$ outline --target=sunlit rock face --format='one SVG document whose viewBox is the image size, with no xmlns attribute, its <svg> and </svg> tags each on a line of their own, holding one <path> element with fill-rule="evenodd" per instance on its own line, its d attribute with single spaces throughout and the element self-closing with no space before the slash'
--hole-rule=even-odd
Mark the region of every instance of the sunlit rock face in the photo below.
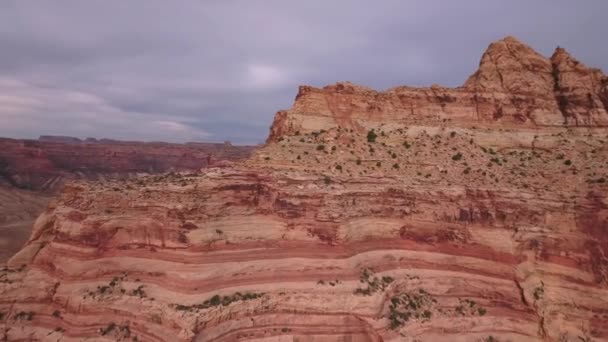
<svg viewBox="0 0 608 342">
<path fill-rule="evenodd" d="M 72 182 L 38 219 L 28 244 L 10 260 L 0 277 L 0 320 L 5 340 L 110 341 L 608 341 L 608 131 L 606 127 L 605 78 L 600 72 L 585 68 L 559 50 L 548 60 L 511 37 L 492 44 L 484 55 L 479 69 L 460 89 L 399 87 L 382 93 L 350 84 L 339 84 L 321 89 L 302 87 L 292 109 L 276 114 L 268 144 L 244 161 L 223 164 L 194 173 L 177 173 L 111 182 Z M 584 91 L 590 92 L 593 106 L 582 101 Z"/>
</svg>

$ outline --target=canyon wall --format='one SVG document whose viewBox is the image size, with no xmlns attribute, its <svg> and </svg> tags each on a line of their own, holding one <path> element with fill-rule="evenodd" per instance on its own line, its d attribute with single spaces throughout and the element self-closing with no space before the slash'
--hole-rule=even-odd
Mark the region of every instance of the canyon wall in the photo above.
<svg viewBox="0 0 608 342">
<path fill-rule="evenodd" d="M 511 37 L 490 45 L 478 70 L 461 89 L 418 89 L 402 87 L 382 93 L 345 83 L 321 89 L 302 87 L 293 109 L 276 114 L 268 143 L 246 160 L 220 164 L 197 172 L 177 173 L 92 183 L 71 182 L 37 220 L 28 243 L 0 272 L 0 336 L 9 341 L 37 340 L 52 341 L 582 341 L 608 341 L 608 132 L 605 107 L 605 76 L 582 66 L 559 49 L 550 61 Z"/>
<path fill-rule="evenodd" d="M 176 144 L 157 142 L 152 143 L 120 141 L 104 139 L 98 140 L 89 138 L 83 141 L 77 138 L 65 137 L 42 136 L 39 140 L 23 140 L 0 138 L 0 178 L 18 188 L 54 193 L 67 181 L 81 179 L 98 180 L 129 177 L 141 173 L 153 174 L 174 171 L 196 170 L 222 160 L 234 160 L 248 158 L 255 146 L 234 146 L 229 143 L 198 143 Z"/>
<path fill-rule="evenodd" d="M 0 138 L 0 262 L 4 262 L 21 248 L 31 233 L 31 228 L 35 218 L 39 216 L 51 198 L 61 190 L 66 182 L 74 180 L 100 181 L 132 178 L 144 174 L 155 174 L 180 171 L 195 171 L 222 161 L 244 159 L 251 155 L 255 146 L 234 146 L 229 143 L 198 143 L 176 144 L 155 142 L 149 143 L 90 138 L 83 141 L 74 137 L 42 136 L 37 140 L 24 140 Z"/>
</svg>

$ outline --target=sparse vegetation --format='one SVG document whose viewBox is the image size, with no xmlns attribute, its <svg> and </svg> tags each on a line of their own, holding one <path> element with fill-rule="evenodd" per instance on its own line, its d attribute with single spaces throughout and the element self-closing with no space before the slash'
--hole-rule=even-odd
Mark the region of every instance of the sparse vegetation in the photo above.
<svg viewBox="0 0 608 342">
<path fill-rule="evenodd" d="M 377 135 L 374 130 L 375 129 L 371 129 L 367 134 L 367 141 L 372 143 L 376 142 Z"/>
<path fill-rule="evenodd" d="M 105 328 L 100 328 L 100 333 L 103 337 L 104 336 L 108 334 L 113 331 L 116 327 L 116 325 L 114 322 L 110 322 Z"/>
<path fill-rule="evenodd" d="M 354 294 L 361 295 L 370 295 L 378 291 L 384 291 L 395 279 L 389 276 L 384 276 L 381 278 L 375 277 L 372 270 L 366 268 L 362 272 L 360 276 L 360 283 L 366 284 L 368 286 L 365 288 L 357 288 L 354 292 Z"/>
<path fill-rule="evenodd" d="M 432 307 L 437 301 L 427 292 L 424 289 L 420 288 L 417 292 L 399 293 L 391 297 L 389 308 L 389 315 L 390 327 L 393 331 L 405 325 L 410 319 L 420 319 L 424 321 L 429 321 L 432 317 Z"/>
<path fill-rule="evenodd" d="M 463 156 L 459 151 L 457 154 L 456 152 L 456 154 L 452 156 L 452 160 L 457 161 L 461 160 Z"/>
<path fill-rule="evenodd" d="M 135 289 L 131 291 L 131 295 L 136 296 L 140 297 L 138 298 L 143 298 L 147 297 L 147 295 L 143 289 L 144 287 L 144 285 L 141 285 Z"/>
<path fill-rule="evenodd" d="M 266 293 L 247 293 L 243 294 L 239 292 L 237 292 L 230 296 L 223 296 L 215 295 L 201 303 L 200 304 L 188 305 L 175 304 L 174 306 L 175 310 L 182 311 L 190 311 L 207 309 L 212 307 L 223 306 L 227 306 L 234 302 L 254 300 L 263 297 Z"/>
<path fill-rule="evenodd" d="M 455 306 L 455 311 L 458 315 L 465 316 L 483 316 L 488 312 L 485 308 L 478 306 L 476 302 L 472 300 L 466 299 L 459 299 L 459 305 Z"/>
</svg>

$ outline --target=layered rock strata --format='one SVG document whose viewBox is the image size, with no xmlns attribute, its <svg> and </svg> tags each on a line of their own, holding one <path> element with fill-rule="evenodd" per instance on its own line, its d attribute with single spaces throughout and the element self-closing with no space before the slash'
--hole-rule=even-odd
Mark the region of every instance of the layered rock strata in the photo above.
<svg viewBox="0 0 608 342">
<path fill-rule="evenodd" d="M 558 48 L 551 58 L 546 58 L 511 36 L 490 45 L 483 55 L 478 69 L 461 87 L 453 88 L 434 86 L 426 88 L 398 87 L 381 92 L 349 83 L 340 83 L 322 88 L 306 86 L 300 87 L 295 103 L 290 110 L 277 112 L 268 141 L 276 141 L 285 135 L 292 135 L 297 132 L 304 133 L 335 127 L 352 128 L 362 132 L 383 123 L 422 124 L 438 125 L 447 122 L 450 126 L 503 128 L 514 127 L 542 128 L 547 127 L 606 127 L 608 123 L 608 78 L 598 69 L 589 68 L 572 57 L 563 48 Z"/>
<path fill-rule="evenodd" d="M 443 99 L 423 96 L 434 89 L 398 88 L 411 96 L 408 115 L 403 114 L 404 103 L 394 93 L 378 93 L 349 85 L 321 89 L 303 88 L 291 111 L 277 113 L 268 144 L 246 161 L 210 168 L 197 173 L 178 173 L 111 182 L 71 183 L 37 220 L 31 239 L 0 274 L 0 332 L 5 340 L 81 341 L 602 341 L 608 339 L 608 130 L 603 125 L 605 111 L 579 101 L 579 72 L 559 71 L 560 84 L 571 85 L 553 89 L 553 75 L 542 57 L 520 61 L 535 78 L 529 82 L 526 120 L 519 121 L 509 107 L 519 102 L 501 96 L 514 84 L 523 85 L 515 75 L 517 65 L 507 66 L 492 52 L 516 44 L 512 38 L 491 45 L 478 72 L 456 94 L 495 94 L 469 119 L 465 97 L 451 101 L 437 114 Z M 569 99 L 570 116 L 566 117 L 554 97 L 542 97 L 546 89 Z M 493 71 L 483 65 L 493 59 L 503 75 L 493 81 Z M 503 116 L 488 115 L 499 104 L 504 107 Z M 533 51 L 521 44 L 513 53 Z"/>
<path fill-rule="evenodd" d="M 66 181 L 82 179 L 95 180 L 128 178 L 141 173 L 153 174 L 174 171 L 194 171 L 222 160 L 236 160 L 248 158 L 255 146 L 234 146 L 229 143 L 198 143 L 176 144 L 156 142 L 149 143 L 130 141 L 119 141 L 104 139 L 98 140 L 90 138 L 84 141 L 76 138 L 64 137 L 43 136 L 38 140 L 23 140 L 0 138 L 0 181 L 7 182 L 18 188 L 53 193 L 59 190 Z"/>
</svg>

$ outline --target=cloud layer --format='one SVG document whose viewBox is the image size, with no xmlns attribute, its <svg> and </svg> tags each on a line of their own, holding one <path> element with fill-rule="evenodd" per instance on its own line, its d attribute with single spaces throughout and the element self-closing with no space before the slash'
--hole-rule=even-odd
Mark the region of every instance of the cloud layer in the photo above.
<svg viewBox="0 0 608 342">
<path fill-rule="evenodd" d="M 461 84 L 476 68 L 480 56 L 490 42 L 508 35 L 515 35 L 547 56 L 558 45 L 565 47 L 586 64 L 607 69 L 608 47 L 605 43 L 607 1 L 590 0 L 583 3 L 561 0 L 491 2 L 479 0 L 452 2 L 437 0 L 412 1 L 310 0 L 302 2 L 278 1 L 185 0 L 176 2 L 156 0 L 104 1 L 59 0 L 51 2 L 4 0 L 0 4 L 0 136 L 33 137 L 43 134 L 103 137 L 122 139 L 181 141 L 232 141 L 236 143 L 256 143 L 264 140 L 276 110 L 290 107 L 299 84 L 324 85 L 347 80 L 380 89 L 404 84 L 421 86 L 436 83 L 452 86 Z"/>
</svg>

